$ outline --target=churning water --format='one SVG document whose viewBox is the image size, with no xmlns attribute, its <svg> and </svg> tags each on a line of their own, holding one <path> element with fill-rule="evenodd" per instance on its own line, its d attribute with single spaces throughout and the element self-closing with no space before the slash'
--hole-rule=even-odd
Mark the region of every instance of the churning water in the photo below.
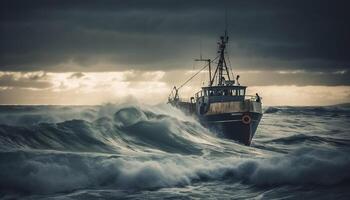
<svg viewBox="0 0 350 200">
<path fill-rule="evenodd" d="M 132 199 L 203 199 L 217 198 L 226 199 L 252 198 L 260 199 L 350 199 L 350 107 L 265 107 L 264 115 L 251 147 L 247 147 L 217 136 L 203 127 L 194 119 L 167 105 L 150 106 L 140 105 L 105 105 L 95 106 L 0 106 L 0 198 L 7 199 L 16 198 L 33 199 L 108 199 L 127 198 Z"/>
</svg>

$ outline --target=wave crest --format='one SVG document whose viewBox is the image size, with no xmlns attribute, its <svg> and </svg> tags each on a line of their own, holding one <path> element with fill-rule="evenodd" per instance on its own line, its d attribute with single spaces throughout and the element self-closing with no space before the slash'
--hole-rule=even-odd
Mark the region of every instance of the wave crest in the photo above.
<svg viewBox="0 0 350 200">
<path fill-rule="evenodd" d="M 228 179 L 252 184 L 258 187 L 289 185 L 331 185 L 346 184 L 350 179 L 350 158 L 345 154 L 333 151 L 301 149 L 295 152 L 282 157 L 275 157 L 268 159 L 248 159 L 228 158 L 208 160 L 201 158 L 185 157 L 174 155 L 167 157 L 155 157 L 151 160 L 147 159 L 136 159 L 114 156 L 99 156 L 55 153 L 39 154 L 24 152 L 0 153 L 0 160 L 9 160 L 0 164 L 0 185 L 3 189 L 33 193 L 47 193 L 67 191 L 91 187 L 102 188 L 134 190 L 153 189 L 165 187 L 188 185 L 197 181 L 222 180 Z"/>
<path fill-rule="evenodd" d="M 97 119 L 91 122 L 84 120 L 70 120 L 58 123 L 41 123 L 33 125 L 20 126 L 6 125 L 0 125 L 0 139 L 1 149 L 5 151 L 17 149 L 42 149 L 66 151 L 117 153 L 124 150 L 141 152 L 146 151 L 161 151 L 173 153 L 194 154 L 201 154 L 202 143 L 213 143 L 207 140 L 213 140 L 208 131 L 195 121 L 183 121 L 168 115 L 156 113 L 146 109 L 142 109 L 137 106 L 130 106 L 120 108 L 114 113 Z"/>
</svg>

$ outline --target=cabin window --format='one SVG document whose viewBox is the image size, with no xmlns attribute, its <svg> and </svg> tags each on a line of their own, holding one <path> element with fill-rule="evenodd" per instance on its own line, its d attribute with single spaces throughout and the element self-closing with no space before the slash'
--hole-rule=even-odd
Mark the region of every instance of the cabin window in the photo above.
<svg viewBox="0 0 350 200">
<path fill-rule="evenodd" d="M 237 90 L 233 89 L 232 91 L 231 89 L 231 94 L 232 96 L 236 96 L 237 94 Z"/>
<path fill-rule="evenodd" d="M 199 97 L 204 96 L 245 96 L 245 89 L 221 89 L 209 90 L 205 89 L 207 90 L 203 90 L 197 93 Z"/>
<path fill-rule="evenodd" d="M 245 95 L 245 90 L 244 89 L 240 89 L 240 95 L 243 96 Z"/>
</svg>

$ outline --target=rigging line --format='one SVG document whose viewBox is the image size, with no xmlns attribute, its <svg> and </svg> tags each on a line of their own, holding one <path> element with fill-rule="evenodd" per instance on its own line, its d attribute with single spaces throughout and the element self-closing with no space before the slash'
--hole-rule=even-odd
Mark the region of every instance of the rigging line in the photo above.
<svg viewBox="0 0 350 200">
<path fill-rule="evenodd" d="M 178 88 L 176 89 L 179 90 L 180 89 L 190 81 L 202 71 L 207 67 L 209 66 L 209 63 L 207 64 L 192 76 L 186 81 Z M 216 60 L 219 56 L 219 54 L 216 58 L 211 61 L 212 62 Z"/>
<path fill-rule="evenodd" d="M 227 56 L 230 69 L 230 70 L 234 81 L 235 78 L 233 73 L 232 66 L 230 60 L 230 59 L 227 53 L 226 52 Z"/>
</svg>

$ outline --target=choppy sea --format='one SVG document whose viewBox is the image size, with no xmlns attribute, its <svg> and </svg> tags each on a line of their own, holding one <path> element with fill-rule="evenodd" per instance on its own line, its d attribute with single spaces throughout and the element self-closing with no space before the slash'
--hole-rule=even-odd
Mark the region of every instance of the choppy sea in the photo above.
<svg viewBox="0 0 350 200">
<path fill-rule="evenodd" d="M 200 125 L 195 119 L 168 105 L 151 106 L 135 104 L 108 104 L 99 106 L 0 106 L 0 199 L 7 199 L 350 199 L 350 106 L 309 107 L 265 107 L 263 117 L 251 146 L 248 147 L 216 135 Z"/>
</svg>

